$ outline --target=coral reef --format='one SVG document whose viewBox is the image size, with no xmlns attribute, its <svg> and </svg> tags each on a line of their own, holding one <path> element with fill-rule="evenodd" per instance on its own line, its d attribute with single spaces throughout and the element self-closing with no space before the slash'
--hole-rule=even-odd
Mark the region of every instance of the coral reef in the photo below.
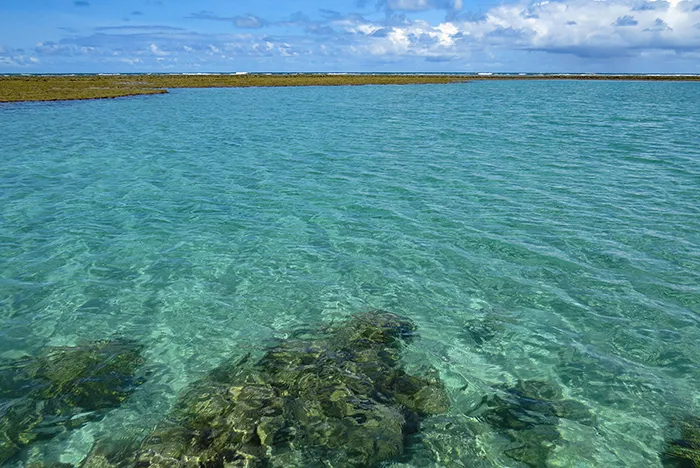
<svg viewBox="0 0 700 468">
<path fill-rule="evenodd" d="M 520 381 L 512 388 L 504 387 L 493 397 L 485 399 L 480 418 L 485 421 L 495 430 L 510 440 L 511 446 L 505 450 L 505 455 L 512 459 L 533 467 L 545 466 L 550 453 L 561 437 L 557 429 L 557 425 L 560 418 L 575 420 L 584 424 L 591 425 L 595 423 L 592 416 L 584 405 L 576 401 L 564 399 L 559 390 L 550 383 L 539 381 Z"/>
<path fill-rule="evenodd" d="M 365 467 L 374 466 L 403 455 L 406 436 L 417 431 L 424 416 L 445 412 L 450 403 L 444 387 L 435 376 L 416 376 L 408 374 L 399 362 L 402 344 L 413 337 L 415 327 L 409 320 L 386 312 L 372 311 L 317 331 L 299 333 L 268 348 L 260 359 L 229 360 L 189 387 L 175 405 L 169 419 L 144 440 L 139 449 L 130 457 L 116 457 L 107 450 L 96 450 L 83 463 L 83 468 L 139 466 L 144 467 Z"/>
<path fill-rule="evenodd" d="M 36 440 L 51 438 L 62 432 L 79 427 L 89 421 L 100 419 L 107 410 L 119 406 L 140 382 L 135 377 L 136 370 L 142 363 L 141 346 L 129 340 L 91 342 L 73 347 L 59 347 L 45 348 L 36 358 L 28 358 L 0 364 L 0 464 L 16 454 L 21 448 Z"/>
<path fill-rule="evenodd" d="M 700 468 L 700 417 L 690 416 L 679 422 L 681 438 L 669 442 L 666 447 L 662 457 L 664 466 L 683 468 Z"/>
</svg>

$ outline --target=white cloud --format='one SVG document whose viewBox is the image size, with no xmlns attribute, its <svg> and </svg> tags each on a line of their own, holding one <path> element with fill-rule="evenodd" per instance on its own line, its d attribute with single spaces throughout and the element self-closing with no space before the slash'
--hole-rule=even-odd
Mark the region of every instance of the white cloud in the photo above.
<svg viewBox="0 0 700 468">
<path fill-rule="evenodd" d="M 519 37 L 510 43 L 517 47 L 555 52 L 568 52 L 579 55 L 604 54 L 610 55 L 627 54 L 646 49 L 674 49 L 678 51 L 700 49 L 700 31 L 693 28 L 693 24 L 700 21 L 700 11 L 686 10 L 678 7 L 678 3 L 647 2 L 650 6 L 644 9 L 636 8 L 638 2 L 630 1 L 569 0 L 565 2 L 544 2 L 532 4 L 515 4 L 498 6 L 487 13 L 485 21 L 477 23 L 463 23 L 460 27 L 461 32 L 479 37 L 488 42 L 488 35 L 507 30 L 519 33 Z M 654 8 L 654 3 L 658 3 L 658 8 Z"/>
<path fill-rule="evenodd" d="M 123 58 L 118 60 L 121 62 L 126 63 L 130 65 L 133 65 L 142 63 L 142 60 L 139 58 Z"/>
<path fill-rule="evenodd" d="M 499 5 L 489 10 L 482 21 L 453 21 L 432 25 L 420 19 L 401 26 L 395 26 L 380 37 L 374 37 L 367 49 L 372 55 L 398 55 L 432 57 L 448 54 L 467 56 L 473 50 L 495 48 L 514 50 L 535 50 L 547 52 L 571 54 L 583 57 L 604 57 L 640 55 L 643 51 L 658 50 L 670 50 L 680 54 L 700 49 L 700 8 L 682 1 L 649 1 L 640 6 L 640 2 L 635 0 L 582 0 L 546 1 L 532 3 L 515 3 Z M 364 25 L 363 29 L 357 27 L 353 30 L 362 32 L 372 30 L 372 25 Z"/>
<path fill-rule="evenodd" d="M 165 56 L 170 54 L 160 49 L 158 45 L 151 43 L 149 47 L 149 49 L 153 55 L 160 56 Z"/>
<path fill-rule="evenodd" d="M 18 51 L 6 48 L 0 48 L 0 69 L 5 67 L 20 68 L 35 66 L 41 63 L 37 57 L 25 54 Z"/>
</svg>

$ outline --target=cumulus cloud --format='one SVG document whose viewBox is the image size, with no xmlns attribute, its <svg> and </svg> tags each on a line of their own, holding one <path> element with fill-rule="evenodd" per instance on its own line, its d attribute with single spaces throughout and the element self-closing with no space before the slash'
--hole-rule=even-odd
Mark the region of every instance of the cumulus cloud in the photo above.
<svg viewBox="0 0 700 468">
<path fill-rule="evenodd" d="M 660 18 L 657 18 L 652 26 L 648 28 L 644 29 L 644 31 L 652 32 L 657 31 L 671 31 L 672 29 L 665 21 Z"/>
<path fill-rule="evenodd" d="M 49 62 L 60 59 L 78 63 L 87 61 L 92 64 L 128 64 L 136 67 L 161 68 L 185 68 L 210 67 L 214 64 L 231 67 L 237 63 L 241 57 L 257 58 L 276 57 L 293 58 L 309 52 L 310 50 L 277 38 L 265 37 L 258 37 L 248 34 L 200 34 L 183 30 L 160 32 L 145 29 L 130 31 L 126 28 L 104 28 L 93 35 L 67 38 L 57 42 L 50 41 L 37 43 L 33 51 L 36 55 Z M 9 65 L 8 61 L 0 61 L 0 65 Z"/>
<path fill-rule="evenodd" d="M 516 29 L 529 31 L 533 33 L 527 42 L 519 45 L 525 48 L 556 52 L 565 51 L 583 56 L 595 55 L 595 51 L 602 51 L 603 55 L 626 55 L 645 49 L 665 49 L 679 51 L 694 49 L 700 49 L 700 35 L 693 31 L 691 25 L 700 19 L 700 14 L 684 12 L 672 4 L 666 8 L 661 1 L 658 9 L 634 10 L 636 3 L 623 1 L 570 0 L 565 3 L 543 2 L 534 5 L 529 8 L 537 14 L 537 18 L 524 18 L 515 15 L 521 9 L 514 5 L 497 7 L 488 13 L 486 22 L 479 25 L 487 28 L 491 25 L 507 25 Z M 669 26 L 652 40 L 643 32 L 651 27 L 658 31 L 660 25 Z M 574 25 L 563 25 L 574 20 Z"/>
<path fill-rule="evenodd" d="M 695 10 L 695 5 L 680 1 L 661 1 L 641 3 L 637 0 L 567 0 L 504 4 L 491 8 L 480 18 L 455 19 L 436 24 L 421 20 L 398 22 L 389 26 L 385 23 L 366 21 L 343 25 L 345 32 L 355 35 L 354 52 L 385 59 L 393 57 L 421 57 L 430 62 L 441 62 L 458 58 L 467 59 L 474 54 L 488 53 L 495 57 L 500 53 L 511 54 L 518 51 L 563 54 L 589 59 L 606 59 L 614 57 L 642 57 L 652 53 L 691 54 L 700 52 L 700 9 Z"/>
<path fill-rule="evenodd" d="M 148 48 L 151 52 L 153 55 L 160 56 L 166 56 L 170 53 L 160 49 L 157 44 L 151 43 Z"/>
<path fill-rule="evenodd" d="M 667 2 L 662 0 L 657 0 L 653 1 L 644 1 L 636 3 L 632 9 L 634 11 L 664 10 L 666 9 L 671 5 Z"/>
<path fill-rule="evenodd" d="M 26 52 L 22 49 L 7 47 L 0 45 L 0 68 L 5 67 L 10 67 L 22 69 L 33 67 L 38 65 L 42 62 L 35 56 Z"/>
<path fill-rule="evenodd" d="M 623 27 L 628 26 L 634 26 L 638 25 L 638 21 L 633 18 L 635 17 L 628 15 L 623 15 L 625 16 L 618 17 L 614 23 L 612 24 L 615 26 L 619 26 Z"/>
<path fill-rule="evenodd" d="M 53 41 L 47 41 L 45 42 L 39 42 L 35 45 L 34 52 L 40 55 L 59 55 L 68 56 L 73 55 L 73 51 L 71 47 L 63 46 Z"/>
</svg>

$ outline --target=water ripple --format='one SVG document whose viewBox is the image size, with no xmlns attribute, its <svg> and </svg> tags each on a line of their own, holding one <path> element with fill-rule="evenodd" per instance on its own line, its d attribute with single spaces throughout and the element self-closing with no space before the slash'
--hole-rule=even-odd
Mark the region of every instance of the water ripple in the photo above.
<svg viewBox="0 0 700 468">
<path fill-rule="evenodd" d="M 553 451 L 552 466 L 657 466 L 667 420 L 688 412 L 700 413 L 700 143 L 700 94 L 696 83 L 542 82 L 477 82 L 469 86 L 176 90 L 166 96 L 90 102 L 9 105 L 0 108 L 3 155 L 0 165 L 0 357 L 10 358 L 42 348 L 121 334 L 147 343 L 149 363 L 159 369 L 126 406 L 70 435 L 57 438 L 40 449 L 75 462 L 100 432 L 136 433 L 160 418 L 179 389 L 232 353 L 241 353 L 297 326 L 331 320 L 374 307 L 413 317 L 423 338 L 408 351 L 409 361 L 435 365 L 449 386 L 455 404 L 448 418 L 426 423 L 426 444 L 412 456 L 416 467 L 447 457 L 457 466 L 470 466 L 476 456 L 483 466 L 513 466 L 501 453 L 503 442 L 469 415 L 475 404 L 497 386 L 525 379 L 548 380 L 593 410 L 599 422 L 595 429 L 568 421 L 561 426 L 565 444 Z"/>
</svg>

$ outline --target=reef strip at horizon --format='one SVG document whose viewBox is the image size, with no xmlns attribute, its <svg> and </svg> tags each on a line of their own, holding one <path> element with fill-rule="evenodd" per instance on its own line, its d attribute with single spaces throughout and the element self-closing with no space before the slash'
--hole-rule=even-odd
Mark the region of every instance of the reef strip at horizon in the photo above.
<svg viewBox="0 0 700 468">
<path fill-rule="evenodd" d="M 510 75 L 390 74 L 310 74 L 254 74 L 232 75 L 225 74 L 195 75 L 77 75 L 18 76 L 12 75 L 0 76 L 0 102 L 80 100 L 110 98 L 167 93 L 167 89 L 180 88 L 242 87 L 342 86 L 373 85 L 446 84 L 451 84 L 487 80 L 621 80 L 644 81 L 700 81 L 700 76 L 692 75 Z"/>
</svg>

